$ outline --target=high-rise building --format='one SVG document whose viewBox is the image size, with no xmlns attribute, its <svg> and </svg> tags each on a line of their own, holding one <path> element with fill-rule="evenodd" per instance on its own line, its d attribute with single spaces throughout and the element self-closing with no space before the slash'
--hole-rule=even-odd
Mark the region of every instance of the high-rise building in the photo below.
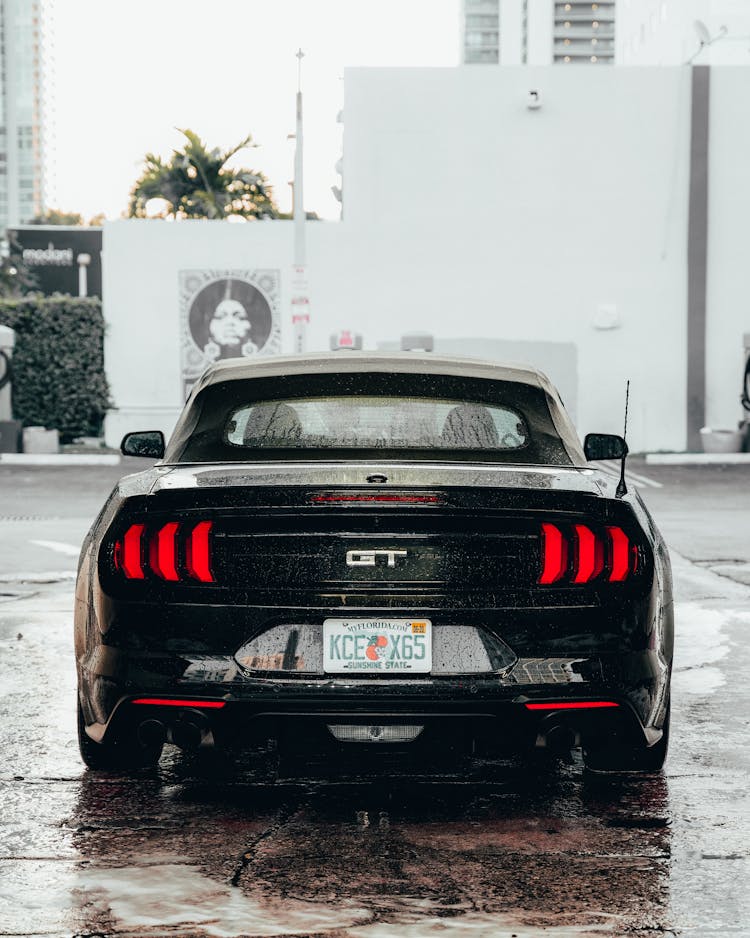
<svg viewBox="0 0 750 938">
<path fill-rule="evenodd" d="M 697 65 L 750 65 L 750 3 L 746 0 L 618 0 L 617 63 L 629 65 L 677 65 L 691 63 Z"/>
<path fill-rule="evenodd" d="M 462 60 L 464 64 L 499 64 L 499 0 L 462 0 L 461 31 Z"/>
<path fill-rule="evenodd" d="M 613 64 L 615 57 L 615 2 L 603 0 L 598 2 L 571 0 L 571 2 L 554 2 L 553 59 L 554 63 L 603 64 Z"/>
<path fill-rule="evenodd" d="M 0 235 L 5 229 L 28 221 L 41 212 L 44 200 L 43 183 L 43 125 L 42 102 L 43 73 L 42 54 L 42 24 L 44 0 L 0 0 Z"/>
<path fill-rule="evenodd" d="M 570 0 L 564 3 L 553 0 L 462 0 L 462 62 L 466 64 L 612 64 L 615 57 L 615 0 Z"/>
</svg>

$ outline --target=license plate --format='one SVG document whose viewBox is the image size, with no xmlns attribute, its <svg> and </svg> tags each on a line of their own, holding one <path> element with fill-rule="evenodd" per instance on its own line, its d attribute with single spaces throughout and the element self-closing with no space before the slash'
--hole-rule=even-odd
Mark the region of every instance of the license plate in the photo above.
<svg viewBox="0 0 750 938">
<path fill-rule="evenodd" d="M 324 648 L 324 672 L 331 673 L 369 672 L 374 673 L 428 673 L 432 666 L 432 644 L 431 621 L 423 619 L 351 619 L 333 618 L 325 620 L 323 626 Z"/>
</svg>

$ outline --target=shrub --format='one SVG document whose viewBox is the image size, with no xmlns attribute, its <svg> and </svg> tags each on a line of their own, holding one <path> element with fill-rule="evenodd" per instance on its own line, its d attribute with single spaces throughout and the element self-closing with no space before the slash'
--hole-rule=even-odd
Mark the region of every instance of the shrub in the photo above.
<svg viewBox="0 0 750 938">
<path fill-rule="evenodd" d="M 13 417 L 22 421 L 24 426 L 37 425 L 59 429 L 63 442 L 82 435 L 99 435 L 105 413 L 111 405 L 104 369 L 103 352 L 104 323 L 100 299 L 94 298 L 77 298 L 65 295 L 43 296 L 28 295 L 17 300 L 0 300 L 0 323 L 12 327 L 17 334 L 13 357 Z"/>
</svg>

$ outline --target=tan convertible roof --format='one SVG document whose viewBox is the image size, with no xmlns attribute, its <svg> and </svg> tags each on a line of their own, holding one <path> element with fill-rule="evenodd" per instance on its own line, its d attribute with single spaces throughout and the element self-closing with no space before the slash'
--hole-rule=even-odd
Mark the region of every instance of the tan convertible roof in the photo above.
<svg viewBox="0 0 750 938">
<path fill-rule="evenodd" d="M 362 373 L 382 372 L 451 375 L 518 382 L 542 388 L 556 396 L 556 391 L 547 376 L 532 366 L 520 363 L 496 363 L 480 359 L 424 354 L 337 351 L 330 353 L 313 353 L 306 355 L 274 356 L 226 360 L 216 363 L 205 372 L 198 383 L 200 388 L 223 381 L 297 374 Z"/>
<path fill-rule="evenodd" d="M 191 399 L 207 387 L 228 381 L 295 375 L 377 373 L 443 375 L 520 383 L 538 388 L 546 394 L 552 420 L 563 443 L 574 464 L 585 465 L 585 459 L 578 436 L 556 388 L 542 372 L 530 365 L 519 363 L 501 363 L 478 359 L 435 355 L 431 353 L 391 353 L 338 351 L 334 352 L 299 355 L 234 359 L 218 362 L 207 369 L 194 387 Z M 177 438 L 184 433 L 182 416 L 174 432 Z"/>
</svg>

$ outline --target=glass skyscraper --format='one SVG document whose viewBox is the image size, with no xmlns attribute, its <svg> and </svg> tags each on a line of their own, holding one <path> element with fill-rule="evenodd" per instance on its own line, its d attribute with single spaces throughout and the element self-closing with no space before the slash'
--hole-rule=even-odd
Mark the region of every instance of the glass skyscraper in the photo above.
<svg viewBox="0 0 750 938">
<path fill-rule="evenodd" d="M 0 234 L 4 234 L 5 227 L 26 223 L 42 211 L 44 198 L 43 187 L 43 75 L 42 34 L 43 0 L 0 0 Z"/>
</svg>

